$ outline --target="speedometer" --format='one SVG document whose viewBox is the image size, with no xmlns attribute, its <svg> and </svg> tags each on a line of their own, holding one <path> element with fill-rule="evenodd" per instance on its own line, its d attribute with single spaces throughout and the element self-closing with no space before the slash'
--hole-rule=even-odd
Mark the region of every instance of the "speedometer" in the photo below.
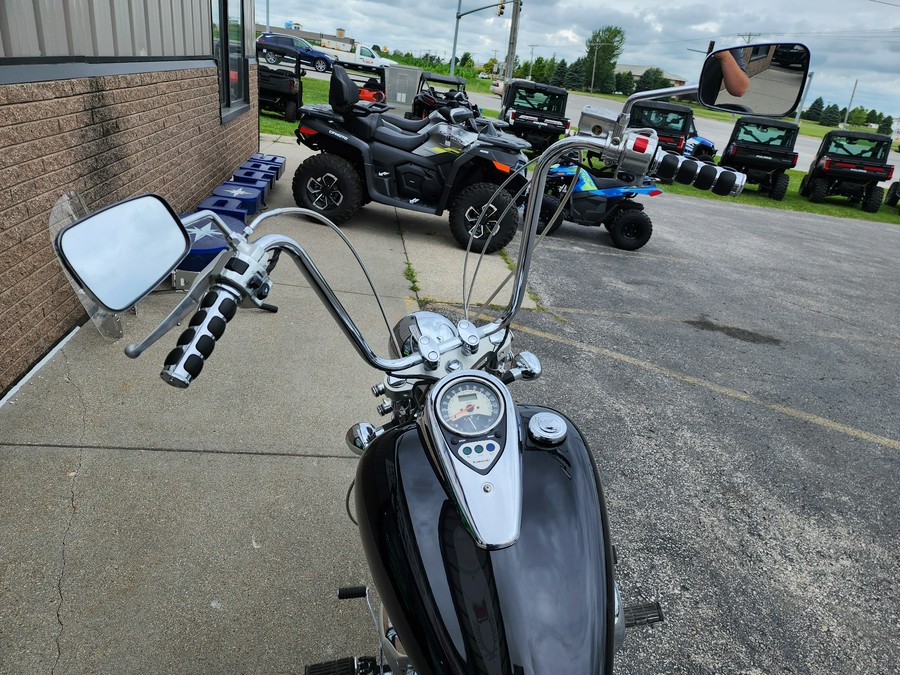
<svg viewBox="0 0 900 675">
<path fill-rule="evenodd" d="M 449 431 L 465 436 L 483 436 L 492 430 L 503 414 L 503 404 L 497 391 L 490 385 L 482 381 L 464 380 L 447 387 L 441 394 L 438 403 L 438 414 L 441 422 Z"/>
</svg>

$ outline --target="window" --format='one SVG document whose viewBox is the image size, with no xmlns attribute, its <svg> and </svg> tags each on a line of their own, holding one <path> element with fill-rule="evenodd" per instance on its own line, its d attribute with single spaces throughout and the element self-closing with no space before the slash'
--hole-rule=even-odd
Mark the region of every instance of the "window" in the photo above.
<svg viewBox="0 0 900 675">
<path fill-rule="evenodd" d="M 232 115 L 246 108 L 248 104 L 248 70 L 244 50 L 244 13 L 243 0 L 212 0 L 212 11 L 213 56 L 218 65 L 219 75 L 220 103 L 222 110 L 223 122 Z"/>
</svg>

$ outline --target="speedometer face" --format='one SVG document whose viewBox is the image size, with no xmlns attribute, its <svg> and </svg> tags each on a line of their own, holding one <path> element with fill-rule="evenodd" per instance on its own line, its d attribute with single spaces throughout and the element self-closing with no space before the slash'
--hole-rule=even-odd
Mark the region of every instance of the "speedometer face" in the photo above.
<svg viewBox="0 0 900 675">
<path fill-rule="evenodd" d="M 496 391 L 485 383 L 474 381 L 460 381 L 443 391 L 438 402 L 438 411 L 441 422 L 448 429 L 463 436 L 479 436 L 488 433 L 497 423 L 503 412 L 501 401 Z"/>
</svg>

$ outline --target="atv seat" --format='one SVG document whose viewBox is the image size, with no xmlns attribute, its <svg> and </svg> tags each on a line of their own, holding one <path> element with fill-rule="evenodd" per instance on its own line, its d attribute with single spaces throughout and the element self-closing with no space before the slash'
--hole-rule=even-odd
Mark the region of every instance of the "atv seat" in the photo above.
<svg viewBox="0 0 900 675">
<path fill-rule="evenodd" d="M 423 144 L 428 138 L 427 134 L 408 131 L 393 126 L 388 122 L 382 120 L 383 123 L 376 127 L 374 131 L 374 139 L 380 142 L 405 151 L 411 151 Z"/>
<path fill-rule="evenodd" d="M 383 117 L 383 121 L 388 124 L 395 126 L 405 131 L 414 132 L 419 132 L 426 126 L 427 126 L 433 122 L 428 117 L 421 119 L 406 119 L 395 115 L 385 114 Z"/>
</svg>

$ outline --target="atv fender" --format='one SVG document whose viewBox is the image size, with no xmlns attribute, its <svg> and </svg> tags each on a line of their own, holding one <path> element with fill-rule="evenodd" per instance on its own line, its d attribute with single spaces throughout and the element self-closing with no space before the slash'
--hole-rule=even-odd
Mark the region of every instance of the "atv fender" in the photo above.
<svg viewBox="0 0 900 675">
<path fill-rule="evenodd" d="M 618 213 L 623 210 L 629 210 L 644 211 L 644 204 L 631 199 L 623 199 L 608 210 L 601 221 L 602 225 L 606 225 L 613 220 Z"/>
</svg>

